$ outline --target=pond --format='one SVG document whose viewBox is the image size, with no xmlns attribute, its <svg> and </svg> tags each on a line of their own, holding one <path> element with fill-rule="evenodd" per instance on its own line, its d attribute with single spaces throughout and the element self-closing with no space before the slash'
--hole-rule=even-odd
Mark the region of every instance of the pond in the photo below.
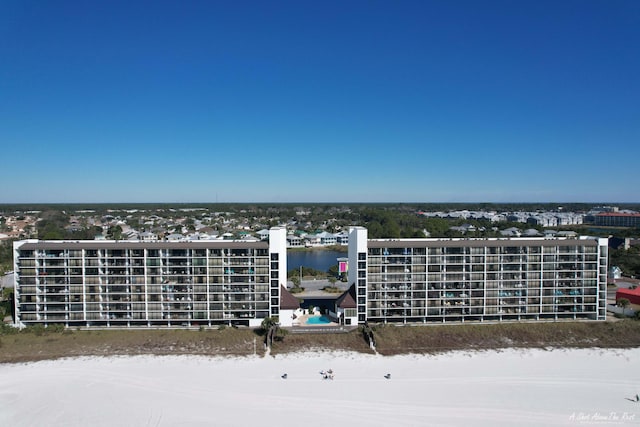
<svg viewBox="0 0 640 427">
<path fill-rule="evenodd" d="M 327 271 L 332 266 L 338 264 L 337 258 L 345 258 L 349 255 L 345 252 L 329 250 L 302 250 L 298 251 L 287 251 L 287 270 L 289 271 L 300 268 L 300 266 L 307 267 L 322 271 Z"/>
</svg>

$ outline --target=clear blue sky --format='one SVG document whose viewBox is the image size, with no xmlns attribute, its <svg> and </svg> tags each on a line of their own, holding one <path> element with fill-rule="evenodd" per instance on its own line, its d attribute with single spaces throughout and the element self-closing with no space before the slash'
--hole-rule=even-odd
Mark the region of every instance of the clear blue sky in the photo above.
<svg viewBox="0 0 640 427">
<path fill-rule="evenodd" d="M 464 202 L 605 201 L 640 202 L 640 1 L 539 1 L 342 1 L 53 1 L 7 0 L 0 2 L 0 142 L 1 152 L 0 203 L 33 202 Z"/>
</svg>

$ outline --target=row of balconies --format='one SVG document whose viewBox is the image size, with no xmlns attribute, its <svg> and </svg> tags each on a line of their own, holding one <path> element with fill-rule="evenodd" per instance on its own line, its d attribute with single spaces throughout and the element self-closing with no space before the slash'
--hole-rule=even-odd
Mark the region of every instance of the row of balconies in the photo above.
<svg viewBox="0 0 640 427">
<path fill-rule="evenodd" d="M 22 314 L 21 320 L 25 322 L 60 322 L 64 321 L 87 322 L 103 322 L 107 323 L 116 322 L 139 322 L 180 321 L 184 322 L 217 320 L 230 319 L 264 318 L 268 317 L 268 310 L 261 311 L 233 312 L 166 312 L 159 311 L 151 312 L 141 312 L 121 313 L 117 312 L 109 313 L 95 312 L 81 313 L 60 313 L 56 314 L 52 313 L 45 314 L 35 313 L 26 313 Z"/>
<path fill-rule="evenodd" d="M 17 283 L 21 286 L 38 285 L 42 286 L 47 285 L 82 285 L 84 282 L 87 286 L 96 285 L 151 285 L 163 283 L 192 284 L 197 284 L 206 285 L 207 276 L 175 276 L 171 277 L 161 276 L 149 276 L 146 278 L 138 276 L 111 276 L 103 275 L 101 276 L 69 277 L 55 276 L 57 277 L 49 276 L 45 278 L 18 278 Z M 269 283 L 269 276 L 265 275 L 235 275 L 233 276 L 209 276 L 210 284 L 225 283 Z"/>
<path fill-rule="evenodd" d="M 538 305 L 542 302 L 544 304 L 587 303 L 596 303 L 596 296 L 583 296 L 579 295 L 550 297 L 537 295 L 533 296 L 508 297 L 492 295 L 488 295 L 485 297 L 475 297 L 437 296 L 431 296 L 425 299 L 424 297 L 418 298 L 412 297 L 380 295 L 371 294 L 367 297 L 370 303 L 380 302 L 385 303 L 406 304 L 422 304 L 426 301 L 431 305 L 486 305 Z"/>
<path fill-rule="evenodd" d="M 79 307 L 73 308 L 68 305 L 33 305 L 25 304 L 20 307 L 20 313 L 45 313 L 75 312 L 91 312 L 128 313 L 154 311 L 153 309 L 145 309 L 144 307 L 134 308 L 131 305 L 127 306 L 116 306 L 105 304 L 93 305 L 89 304 L 85 307 L 81 305 Z M 238 303 L 226 303 L 219 307 L 211 307 L 209 311 L 233 311 L 240 312 L 250 310 L 265 310 L 269 308 L 268 302 L 260 303 Z M 155 308 L 155 310 L 175 312 L 189 312 L 194 310 L 193 304 L 187 304 L 171 303 L 169 304 L 163 304 Z M 202 311 L 202 308 L 196 309 Z"/>
<path fill-rule="evenodd" d="M 398 264 L 410 265 L 439 264 L 449 265 L 464 264 L 522 264 L 546 262 L 553 262 L 557 263 L 568 262 L 593 262 L 597 260 L 597 254 L 583 254 L 567 255 L 545 254 L 543 257 L 540 253 L 533 255 L 523 255 L 519 256 L 507 255 L 446 255 L 409 257 L 401 256 L 382 256 L 370 255 L 368 258 L 369 265 Z"/>
<path fill-rule="evenodd" d="M 81 295 L 85 294 L 126 295 L 163 294 L 207 294 L 207 286 L 200 286 L 196 293 L 192 287 L 160 287 L 160 285 L 150 286 L 146 288 L 139 287 L 132 291 L 130 287 L 118 286 L 120 285 L 112 286 L 105 285 L 97 286 L 93 285 L 84 288 L 80 286 L 65 287 L 55 286 L 30 286 L 21 288 L 20 294 L 25 295 Z M 214 294 L 222 293 L 241 294 L 266 293 L 268 292 L 266 285 L 259 285 L 258 287 L 246 286 L 209 286 L 209 293 Z"/>
<path fill-rule="evenodd" d="M 542 307 L 495 307 L 483 308 L 461 307 L 451 307 L 425 308 L 399 307 L 385 307 L 370 309 L 366 310 L 369 318 L 396 318 L 419 317 L 439 317 L 454 316 L 458 317 L 462 315 L 481 316 L 503 315 L 514 314 L 526 314 L 530 315 L 547 314 L 549 315 L 571 313 L 596 314 L 596 306 L 576 306 L 548 307 L 544 306 Z"/>
<path fill-rule="evenodd" d="M 137 259 L 137 260 L 148 259 L 177 259 L 190 260 L 220 258 L 228 258 L 232 259 L 241 258 L 251 259 L 264 258 L 269 258 L 268 253 L 262 254 L 246 252 L 246 251 L 237 253 L 214 250 L 210 251 L 209 255 L 205 252 L 195 252 L 190 254 L 185 252 L 175 253 L 151 250 L 146 255 L 141 251 L 136 251 L 115 253 L 103 250 L 87 250 L 83 256 L 82 251 L 39 251 L 35 252 L 29 251 L 20 251 L 20 259 L 28 260 L 39 259 L 57 259 L 61 260 L 76 259 L 99 259 L 123 261 Z"/>
<path fill-rule="evenodd" d="M 188 276 L 207 276 L 206 270 L 187 271 L 178 269 L 149 270 L 145 273 L 144 269 L 138 271 L 119 268 L 99 268 L 94 271 L 53 270 L 41 271 L 39 272 L 35 271 L 28 274 L 20 274 L 21 278 L 32 277 L 80 277 L 107 276 L 116 275 L 128 277 L 133 276 L 160 276 L 165 275 Z M 213 276 L 218 275 L 245 275 L 249 276 L 258 275 L 262 275 L 267 276 L 269 273 L 267 269 L 262 271 L 251 268 L 243 269 L 221 269 L 218 271 L 209 271 L 209 275 Z"/>
</svg>

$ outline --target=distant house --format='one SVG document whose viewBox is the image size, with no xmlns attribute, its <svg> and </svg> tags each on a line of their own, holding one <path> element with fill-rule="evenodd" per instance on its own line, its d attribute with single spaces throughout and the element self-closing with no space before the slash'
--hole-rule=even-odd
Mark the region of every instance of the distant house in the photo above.
<svg viewBox="0 0 640 427">
<path fill-rule="evenodd" d="M 521 232 L 518 228 L 514 227 L 513 227 L 500 231 L 500 235 L 507 237 L 519 237 L 521 236 Z"/>
<path fill-rule="evenodd" d="M 140 240 L 145 241 L 157 241 L 158 239 L 158 235 L 152 232 L 141 232 L 139 238 L 140 236 Z"/>
<path fill-rule="evenodd" d="M 191 240 L 216 240 L 221 239 L 218 235 L 213 229 L 208 229 L 211 230 L 210 232 L 200 231 L 196 233 L 191 236 Z"/>
<path fill-rule="evenodd" d="M 577 233 L 573 231 L 560 231 L 557 233 L 557 237 L 562 237 L 573 238 L 577 237 Z"/>
<path fill-rule="evenodd" d="M 269 230 L 265 229 L 262 229 L 256 232 L 256 233 L 260 239 L 261 240 L 268 240 L 269 234 Z"/>
<path fill-rule="evenodd" d="M 342 245 L 348 245 L 349 240 L 348 237 L 348 232 L 346 231 L 341 231 L 335 235 L 337 243 L 337 244 Z"/>
<path fill-rule="evenodd" d="M 124 233 L 124 237 L 128 240 L 140 240 L 140 235 L 137 231 L 133 230 L 130 230 Z"/>
<path fill-rule="evenodd" d="M 510 214 L 506 217 L 507 221 L 514 222 L 523 222 L 521 223 L 527 222 L 528 217 L 529 217 L 526 213 L 520 212 L 515 212 Z"/>
<path fill-rule="evenodd" d="M 450 227 L 450 230 L 459 232 L 463 234 L 465 234 L 468 232 L 474 232 L 477 230 L 475 226 L 471 224 L 464 224 L 460 226 L 454 226 Z"/>
<path fill-rule="evenodd" d="M 612 266 L 609 271 L 609 277 L 612 279 L 618 279 L 622 278 L 622 271 L 619 267 L 615 266 Z"/>
<path fill-rule="evenodd" d="M 186 239 L 184 235 L 177 233 L 173 233 L 166 236 L 166 240 L 171 241 L 181 241 Z"/>
<path fill-rule="evenodd" d="M 287 242 L 287 246 L 290 247 L 300 247 L 304 246 L 304 242 L 303 239 L 297 236 L 293 235 L 290 235 L 286 237 Z"/>
<path fill-rule="evenodd" d="M 305 241 L 305 246 L 320 246 L 321 244 L 321 240 L 319 236 L 317 235 L 307 235 L 304 237 Z"/>
<path fill-rule="evenodd" d="M 527 218 L 526 223 L 534 225 L 539 225 L 545 227 L 554 227 L 558 226 L 558 218 L 555 216 L 543 214 L 537 214 Z"/>
<path fill-rule="evenodd" d="M 337 243 L 337 239 L 335 235 L 331 233 L 327 232 L 322 232 L 317 235 L 317 236 L 320 240 L 320 245 L 327 246 L 334 245 Z"/>
</svg>

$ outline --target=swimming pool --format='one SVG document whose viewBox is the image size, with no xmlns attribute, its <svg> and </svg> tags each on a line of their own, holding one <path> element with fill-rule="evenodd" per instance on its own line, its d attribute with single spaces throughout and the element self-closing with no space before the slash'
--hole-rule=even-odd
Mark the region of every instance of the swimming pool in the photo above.
<svg viewBox="0 0 640 427">
<path fill-rule="evenodd" d="M 307 319 L 306 324 L 311 325 L 329 324 L 331 321 L 328 317 L 324 316 L 312 316 Z"/>
</svg>

